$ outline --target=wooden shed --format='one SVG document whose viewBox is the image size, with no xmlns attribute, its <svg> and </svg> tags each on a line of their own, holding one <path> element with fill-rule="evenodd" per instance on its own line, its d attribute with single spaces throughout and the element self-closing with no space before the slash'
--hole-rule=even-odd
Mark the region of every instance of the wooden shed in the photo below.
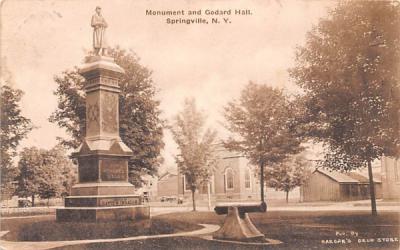
<svg viewBox="0 0 400 250">
<path fill-rule="evenodd" d="M 301 195 L 302 201 L 308 202 L 311 201 L 345 201 L 369 199 L 369 182 L 367 177 L 355 172 L 343 173 L 332 171 L 333 172 L 321 169 L 316 169 L 311 175 L 310 177 L 301 188 Z M 376 198 L 382 198 L 381 181 L 379 178 L 374 178 Z"/>
<path fill-rule="evenodd" d="M 178 185 L 177 187 L 178 179 L 178 174 L 176 173 L 167 172 L 162 175 L 159 178 L 157 185 L 158 185 L 157 192 L 158 197 L 167 196 L 177 196 L 178 194 Z"/>
</svg>

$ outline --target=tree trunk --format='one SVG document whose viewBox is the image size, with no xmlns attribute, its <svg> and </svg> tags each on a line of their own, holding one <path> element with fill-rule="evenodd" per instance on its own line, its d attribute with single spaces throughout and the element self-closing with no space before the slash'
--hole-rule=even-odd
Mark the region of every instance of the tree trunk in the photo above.
<svg viewBox="0 0 400 250">
<path fill-rule="evenodd" d="M 34 206 L 35 202 L 34 204 L 35 198 L 35 197 L 33 194 L 31 197 L 32 205 L 33 208 Z"/>
<path fill-rule="evenodd" d="M 208 210 L 211 211 L 211 186 L 210 188 L 211 184 L 209 181 L 207 184 L 208 201 Z"/>
<path fill-rule="evenodd" d="M 192 201 L 193 207 L 193 211 L 196 211 L 195 194 L 195 190 L 191 190 L 192 194 Z"/>
<path fill-rule="evenodd" d="M 372 169 L 371 160 L 368 160 L 368 167 L 369 183 L 370 191 L 371 209 L 372 215 L 375 216 L 377 215 L 376 202 L 375 191 L 375 187 L 373 178 Z"/>
<path fill-rule="evenodd" d="M 260 180 L 261 196 L 261 203 L 263 204 L 265 203 L 264 192 L 264 162 L 261 162 L 260 169 L 261 167 L 260 176 Z"/>
<path fill-rule="evenodd" d="M 289 191 L 286 191 L 286 203 L 288 203 L 289 193 Z"/>
</svg>

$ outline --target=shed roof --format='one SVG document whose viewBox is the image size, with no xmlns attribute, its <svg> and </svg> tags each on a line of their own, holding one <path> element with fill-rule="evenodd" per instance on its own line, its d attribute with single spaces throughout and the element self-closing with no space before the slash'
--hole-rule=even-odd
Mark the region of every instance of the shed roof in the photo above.
<svg viewBox="0 0 400 250">
<path fill-rule="evenodd" d="M 173 176 L 177 176 L 177 173 L 168 172 L 168 171 L 166 172 L 161 175 L 160 174 L 159 181 L 165 179 L 169 178 Z"/>
<path fill-rule="evenodd" d="M 352 178 L 357 180 L 362 183 L 369 183 L 369 177 L 361 173 L 350 172 L 346 174 L 348 175 Z M 374 182 L 377 183 L 381 183 L 381 177 L 374 173 L 373 176 Z"/>
<path fill-rule="evenodd" d="M 368 177 L 358 173 L 352 172 L 343 173 L 335 171 L 331 171 L 323 169 L 317 169 L 313 172 L 317 171 L 323 174 L 337 182 L 342 183 L 369 183 L 369 181 Z M 381 183 L 381 179 L 374 177 L 374 183 Z"/>
<path fill-rule="evenodd" d="M 357 183 L 360 182 L 356 180 L 346 175 L 346 174 L 335 171 L 330 171 L 322 169 L 316 169 L 314 172 L 318 171 L 319 172 L 336 181 L 336 182 L 343 183 Z"/>
</svg>

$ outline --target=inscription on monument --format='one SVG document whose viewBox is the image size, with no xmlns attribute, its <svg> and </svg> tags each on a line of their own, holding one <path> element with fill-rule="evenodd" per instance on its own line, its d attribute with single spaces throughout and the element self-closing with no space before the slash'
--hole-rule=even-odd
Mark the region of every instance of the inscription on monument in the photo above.
<svg viewBox="0 0 400 250">
<path fill-rule="evenodd" d="M 125 161 L 121 160 L 116 160 L 104 159 L 106 160 L 102 160 L 101 169 L 101 177 L 102 181 L 126 181 L 127 179 L 128 174 L 127 169 L 127 165 Z"/>
<path fill-rule="evenodd" d="M 141 204 L 139 196 L 134 198 L 104 198 L 100 199 L 99 204 L 101 206 L 111 207 L 112 206 L 126 206 L 139 205 Z"/>
<path fill-rule="evenodd" d="M 136 196 L 132 197 L 114 197 L 106 198 L 96 197 L 74 198 L 68 198 L 68 196 L 65 200 L 65 206 L 70 207 L 94 207 L 98 206 L 103 207 L 124 206 L 130 206 L 141 205 L 142 201 L 140 196 Z"/>
</svg>

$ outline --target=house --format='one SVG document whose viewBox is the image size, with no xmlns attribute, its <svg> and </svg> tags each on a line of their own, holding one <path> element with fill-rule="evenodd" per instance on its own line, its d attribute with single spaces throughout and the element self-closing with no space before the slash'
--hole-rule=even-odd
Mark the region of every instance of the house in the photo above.
<svg viewBox="0 0 400 250">
<path fill-rule="evenodd" d="M 178 174 L 172 171 L 167 171 L 159 177 L 157 184 L 157 195 L 158 197 L 169 196 L 177 196 L 178 194 Z"/>
<path fill-rule="evenodd" d="M 255 170 L 256 167 L 249 164 L 248 160 L 244 157 L 237 153 L 232 153 L 219 146 L 216 150 L 218 160 L 210 182 L 210 194 L 213 200 L 219 201 L 220 200 L 240 201 L 251 200 L 259 200 L 259 183 L 256 177 Z M 178 192 L 180 197 L 189 199 L 191 196 L 190 188 L 184 175 L 178 173 Z M 196 195 L 196 198 L 205 199 L 208 197 L 208 185 L 205 185 L 199 189 Z"/>
<path fill-rule="evenodd" d="M 398 158 L 392 158 L 384 156 L 381 159 L 382 188 L 383 198 L 383 199 L 390 200 L 397 199 L 395 200 L 400 200 L 400 157 Z"/>
<path fill-rule="evenodd" d="M 321 169 L 316 169 L 311 175 L 304 185 L 301 188 L 301 199 L 306 202 L 315 201 L 345 201 L 369 199 L 369 181 L 367 177 L 361 174 L 353 172 L 346 173 L 342 173 L 334 171 L 329 171 Z M 382 181 L 377 177 L 374 178 L 376 199 L 382 198 Z"/>
</svg>

